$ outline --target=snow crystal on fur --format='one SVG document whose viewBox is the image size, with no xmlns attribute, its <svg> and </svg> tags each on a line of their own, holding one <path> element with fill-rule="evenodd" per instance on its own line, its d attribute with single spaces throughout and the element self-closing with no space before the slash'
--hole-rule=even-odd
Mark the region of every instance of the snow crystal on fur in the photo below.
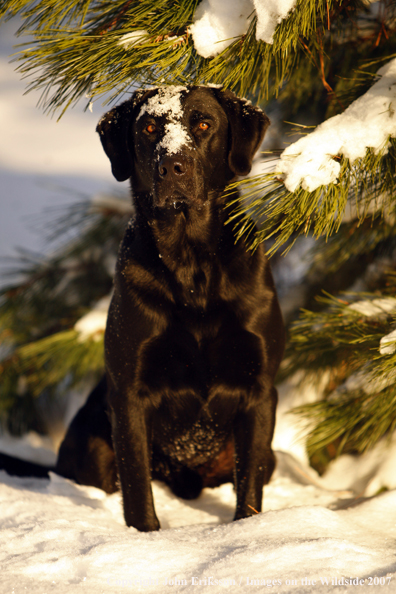
<svg viewBox="0 0 396 594">
<path fill-rule="evenodd" d="M 180 95 L 181 91 L 185 91 L 187 87 L 179 86 L 172 87 L 168 87 L 158 88 L 157 94 L 149 98 L 141 108 L 137 120 L 139 120 L 145 113 L 159 117 L 164 115 L 170 113 L 172 119 L 180 119 L 182 115 L 182 107 L 180 99 Z"/>
<path fill-rule="evenodd" d="M 170 121 L 165 126 L 165 134 L 157 146 L 157 150 L 164 149 L 167 154 L 174 154 L 180 151 L 181 148 L 191 142 L 187 129 L 180 121 L 183 114 L 183 110 L 181 102 L 181 92 L 186 90 L 186 87 L 180 86 L 158 88 L 157 94 L 147 100 L 147 101 L 142 107 L 137 118 L 138 121 L 145 113 L 157 117 L 167 115 Z"/>
<path fill-rule="evenodd" d="M 179 122 L 174 122 L 166 124 L 165 129 L 165 135 L 159 143 L 157 149 L 164 148 L 167 154 L 174 154 L 178 152 L 182 146 L 190 143 L 190 138 L 185 127 Z"/>
</svg>

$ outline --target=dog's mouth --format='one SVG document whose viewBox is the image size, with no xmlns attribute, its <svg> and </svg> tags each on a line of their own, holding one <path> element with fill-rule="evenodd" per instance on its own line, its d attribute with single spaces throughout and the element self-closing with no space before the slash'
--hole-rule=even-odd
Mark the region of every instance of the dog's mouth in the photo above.
<svg viewBox="0 0 396 594">
<path fill-rule="evenodd" d="M 154 208 L 165 213 L 165 212 L 177 214 L 182 213 L 186 214 L 191 209 L 199 211 L 207 205 L 208 201 L 208 197 L 201 197 L 181 195 L 177 195 L 167 196 L 165 200 L 158 200 L 154 194 L 153 204 Z"/>
<path fill-rule="evenodd" d="M 170 195 L 165 201 L 165 206 L 167 206 L 176 209 L 174 210 L 179 210 L 186 206 L 189 206 L 191 203 L 191 199 L 189 196 L 185 195 L 180 192 L 175 192 Z"/>
<path fill-rule="evenodd" d="M 193 198 L 186 193 L 177 190 L 163 196 L 162 192 L 154 193 L 154 206 L 160 208 L 170 210 L 181 211 L 191 206 L 194 202 Z"/>
<path fill-rule="evenodd" d="M 176 210 L 180 210 L 181 209 L 186 205 L 186 201 L 184 200 L 174 200 L 172 204 L 173 204 L 173 208 Z"/>
</svg>

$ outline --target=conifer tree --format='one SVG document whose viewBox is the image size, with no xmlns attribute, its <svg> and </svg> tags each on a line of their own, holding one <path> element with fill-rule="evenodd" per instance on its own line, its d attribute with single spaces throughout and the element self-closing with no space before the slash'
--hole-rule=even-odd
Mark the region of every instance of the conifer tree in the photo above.
<svg viewBox="0 0 396 594">
<path fill-rule="evenodd" d="M 315 237 L 311 266 L 302 281 L 306 287 L 303 313 L 291 316 L 289 348 L 283 374 L 299 373 L 305 377 L 326 379 L 322 400 L 298 410 L 313 422 L 307 449 L 322 467 L 334 453 L 363 451 L 396 428 L 396 395 L 394 373 L 396 361 L 396 275 L 395 185 L 396 125 L 396 4 L 390 0 L 237 0 L 225 3 L 220 0 L 63 0 L 0 0 L 0 18 L 21 17 L 20 36 L 31 35 L 28 46 L 21 46 L 19 71 L 30 76 L 30 89 L 40 89 L 43 110 L 61 114 L 84 96 L 88 105 L 106 95 L 110 102 L 124 98 L 137 86 L 165 84 L 220 84 L 259 104 L 277 117 L 279 142 L 263 155 L 268 171 L 238 182 L 244 196 L 230 207 L 229 225 L 245 216 L 235 229 L 236 237 L 249 236 L 251 249 L 266 240 L 270 254 L 288 252 L 301 235 Z M 89 257 L 113 254 L 125 220 L 125 211 L 103 209 L 87 218 L 90 209 L 85 205 L 84 217 L 81 210 L 66 221 L 84 222 L 78 241 L 50 260 L 25 267 L 25 282 L 3 290 L 0 325 L 9 349 L 2 362 L 4 379 L 0 395 L 0 410 L 10 422 L 23 375 L 27 402 L 47 391 L 56 393 L 102 367 L 100 335 L 90 335 L 83 340 L 74 323 L 110 290 L 111 274 L 96 271 L 89 288 L 72 274 L 67 276 L 66 291 L 60 291 L 56 267 L 72 261 L 89 267 Z M 107 241 L 96 240 L 102 231 Z M 42 308 L 42 294 L 49 306 Z M 296 131 L 302 136 L 295 143 Z"/>
</svg>

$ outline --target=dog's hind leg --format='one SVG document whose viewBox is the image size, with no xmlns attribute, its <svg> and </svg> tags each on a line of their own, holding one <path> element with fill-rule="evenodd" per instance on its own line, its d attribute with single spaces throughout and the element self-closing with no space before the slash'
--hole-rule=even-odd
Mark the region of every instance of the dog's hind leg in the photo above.
<svg viewBox="0 0 396 594">
<path fill-rule="evenodd" d="M 80 484 L 94 486 L 103 490 L 109 494 L 119 490 L 117 482 L 117 473 L 111 435 L 111 427 L 106 411 L 106 395 L 107 391 L 106 380 L 104 376 L 99 383 L 90 394 L 86 403 L 78 412 L 74 418 L 60 447 L 55 472 L 60 475 L 73 480 Z"/>
</svg>

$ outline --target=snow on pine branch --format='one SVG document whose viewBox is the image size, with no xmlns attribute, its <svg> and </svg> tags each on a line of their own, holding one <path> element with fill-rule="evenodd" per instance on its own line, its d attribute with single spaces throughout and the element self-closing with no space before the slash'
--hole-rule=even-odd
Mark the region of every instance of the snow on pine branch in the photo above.
<svg viewBox="0 0 396 594">
<path fill-rule="evenodd" d="M 387 152 L 389 137 L 396 137 L 396 58 L 378 70 L 377 74 L 380 78 L 367 92 L 356 100 L 342 113 L 327 120 L 321 124 L 311 133 L 291 145 L 282 153 L 280 161 L 280 170 L 283 174 L 283 180 L 286 187 L 290 192 L 294 192 L 301 185 L 303 189 L 312 192 L 321 186 L 337 182 L 340 172 L 340 162 L 333 157 L 344 155 L 351 163 L 365 156 L 367 149 L 371 148 L 377 154 L 382 151 Z"/>
<path fill-rule="evenodd" d="M 394 330 L 388 334 L 381 339 L 380 342 L 380 346 L 379 350 L 381 355 L 385 355 L 392 354 L 396 351 L 396 330 Z"/>
<path fill-rule="evenodd" d="M 123 46 L 129 49 L 134 46 L 143 43 L 149 34 L 146 30 L 136 30 L 122 36 L 119 40 L 119 45 Z"/>
<path fill-rule="evenodd" d="M 349 309 L 357 312 L 367 317 L 372 317 L 384 315 L 395 314 L 396 312 L 396 298 L 390 297 L 385 298 L 379 298 L 371 300 L 362 300 L 354 303 L 348 306 Z M 381 355 L 393 354 L 396 350 L 396 330 L 394 330 L 381 338 L 379 349 Z M 394 379 L 393 377 L 392 382 L 393 384 Z"/>
<path fill-rule="evenodd" d="M 111 294 L 99 300 L 95 305 L 91 311 L 86 314 L 76 322 L 74 328 L 78 333 L 78 338 L 79 342 L 84 342 L 89 339 L 96 341 L 100 341 L 103 336 L 106 326 L 108 311 L 111 299 Z"/>
<path fill-rule="evenodd" d="M 246 34 L 253 18 L 257 16 L 256 33 L 256 38 L 269 44 L 273 44 L 273 37 L 276 26 L 294 9 L 297 0 L 230 0 L 226 2 L 222 0 L 202 0 L 196 10 L 193 23 L 190 28 L 196 50 L 198 54 L 205 58 L 213 57 L 228 47 L 236 38 Z"/>
<path fill-rule="evenodd" d="M 371 300 L 361 300 L 354 303 L 348 306 L 348 309 L 355 311 L 367 317 L 371 317 L 389 314 L 396 312 L 396 298 L 390 297 L 385 298 L 379 298 Z"/>
</svg>

